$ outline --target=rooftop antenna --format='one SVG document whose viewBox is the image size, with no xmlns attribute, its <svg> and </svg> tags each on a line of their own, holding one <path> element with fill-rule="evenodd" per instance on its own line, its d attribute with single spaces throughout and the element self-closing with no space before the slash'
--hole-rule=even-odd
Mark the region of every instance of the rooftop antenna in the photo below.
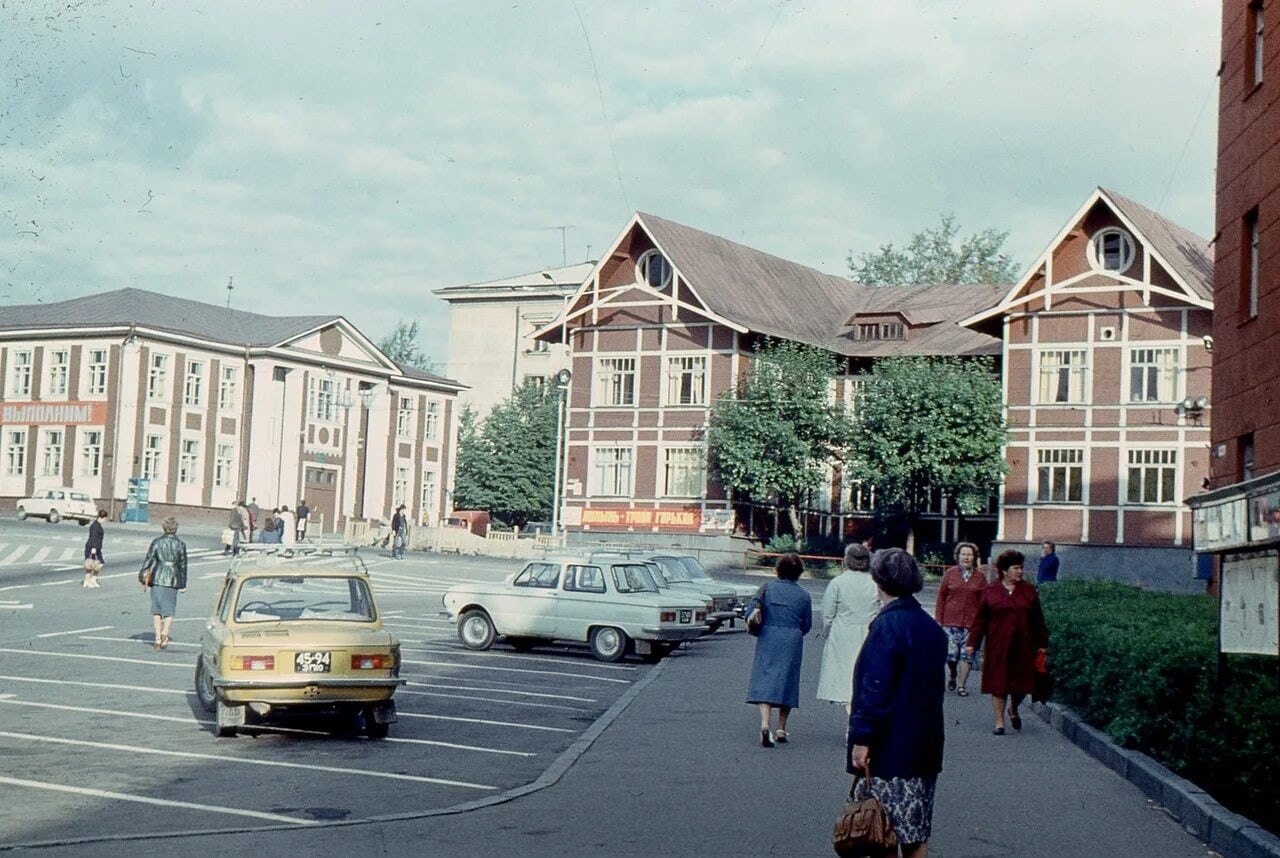
<svg viewBox="0 0 1280 858">
<path fill-rule="evenodd" d="M 233 277 L 229 277 L 228 282 L 226 287 L 227 291 L 227 308 L 230 308 L 231 304 L 231 300 L 232 292 L 234 288 L 233 283 Z"/>
<path fill-rule="evenodd" d="M 567 267 L 567 249 L 566 240 L 567 230 L 574 227 L 574 225 L 558 225 L 544 228 L 550 230 L 558 230 L 561 232 L 562 252 L 562 267 Z"/>
</svg>

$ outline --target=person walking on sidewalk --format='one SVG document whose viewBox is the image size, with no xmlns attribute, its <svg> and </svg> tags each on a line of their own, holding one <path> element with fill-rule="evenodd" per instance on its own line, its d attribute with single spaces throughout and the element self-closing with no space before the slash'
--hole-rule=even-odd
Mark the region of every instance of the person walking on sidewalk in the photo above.
<svg viewBox="0 0 1280 858">
<path fill-rule="evenodd" d="M 914 597 L 923 587 L 923 577 L 913 557 L 902 549 L 890 548 L 876 554 L 871 563 L 871 574 L 884 605 L 873 621 L 855 666 L 853 701 L 846 759 L 848 773 L 866 776 L 869 791 L 885 805 L 905 858 L 925 858 L 930 835 L 937 779 L 942 767 L 944 739 L 943 686 L 948 637 Z"/>
<path fill-rule="evenodd" d="M 1060 561 L 1056 551 L 1056 546 L 1054 542 L 1046 540 L 1042 544 L 1042 555 L 1038 565 L 1036 576 L 1037 584 L 1052 583 L 1057 581 L 1060 565 Z"/>
<path fill-rule="evenodd" d="M 232 539 L 230 547 L 225 553 L 229 553 L 233 556 L 240 554 L 240 543 L 245 540 L 248 528 L 249 513 L 242 500 L 237 500 L 233 505 L 229 521 L 229 528 L 232 533 Z"/>
<path fill-rule="evenodd" d="M 153 540 L 149 547 L 138 577 L 144 588 L 149 589 L 154 632 L 153 649 L 160 650 L 167 648 L 170 640 L 169 634 L 176 611 L 177 595 L 186 589 L 188 572 L 187 551 L 185 543 L 177 537 L 178 523 L 175 517 L 169 516 L 162 523 L 163 535 Z"/>
<path fill-rule="evenodd" d="M 104 542 L 104 530 L 103 523 L 108 517 L 107 511 L 100 508 L 94 521 L 90 523 L 88 537 L 84 546 L 85 568 L 85 574 L 82 586 L 86 588 L 100 588 L 99 576 L 104 566 L 103 546 Z"/>
<path fill-rule="evenodd" d="M 1006 550 L 997 557 L 995 565 L 999 581 L 986 588 L 967 642 L 966 652 L 970 654 L 986 641 L 986 653 L 983 661 L 981 691 L 992 696 L 995 735 L 1005 735 L 1005 708 L 1008 704 L 1010 725 L 1015 731 L 1022 728 L 1019 708 L 1023 700 L 1034 688 L 1036 672 L 1035 665 L 1038 653 L 1047 653 L 1048 633 L 1036 587 L 1023 579 L 1024 554 L 1015 550 Z"/>
<path fill-rule="evenodd" d="M 261 509 L 258 504 L 255 496 L 245 507 L 248 513 L 248 520 L 249 542 L 255 541 L 255 531 L 259 529 L 261 525 Z"/>
<path fill-rule="evenodd" d="M 305 499 L 300 499 L 296 511 L 296 541 L 301 542 L 305 541 L 308 524 L 310 516 L 310 509 Z"/>
<path fill-rule="evenodd" d="M 392 559 L 403 559 L 407 540 L 407 533 L 408 525 L 405 513 L 405 505 L 401 504 L 396 509 L 391 521 L 392 537 Z"/>
<path fill-rule="evenodd" d="M 293 545 L 296 541 L 296 525 L 293 514 L 286 505 L 282 505 L 277 516 L 277 527 L 280 531 L 280 541 L 286 545 Z"/>
<path fill-rule="evenodd" d="M 843 561 L 844 571 L 827 585 L 822 602 L 822 616 L 825 640 L 818 683 L 817 698 L 843 704 L 848 718 L 852 693 L 853 666 L 868 632 L 868 627 L 881 605 L 876 587 L 869 574 L 871 553 L 863 544 L 853 543 L 846 547 Z"/>
<path fill-rule="evenodd" d="M 947 688 L 956 691 L 959 696 L 968 696 L 967 683 L 969 675 L 978 655 L 966 651 L 967 640 L 988 582 L 986 575 L 978 566 L 978 550 L 975 544 L 963 541 L 956 548 L 954 555 L 956 563 L 944 572 L 936 600 L 934 616 L 948 637 L 947 665 L 949 674 Z"/>
<path fill-rule="evenodd" d="M 803 561 L 796 552 L 779 556 L 775 568 L 777 579 L 762 586 L 745 607 L 743 616 L 750 617 L 758 611 L 762 623 L 756 645 L 746 703 L 758 705 L 760 716 L 760 740 L 762 747 L 771 748 L 776 742 L 787 743 L 789 736 L 786 728 L 790 712 L 798 706 L 804 635 L 812 628 L 812 604 L 810 594 L 796 583 L 804 570 Z M 772 717 L 776 711 L 776 729 L 771 729 Z"/>
</svg>

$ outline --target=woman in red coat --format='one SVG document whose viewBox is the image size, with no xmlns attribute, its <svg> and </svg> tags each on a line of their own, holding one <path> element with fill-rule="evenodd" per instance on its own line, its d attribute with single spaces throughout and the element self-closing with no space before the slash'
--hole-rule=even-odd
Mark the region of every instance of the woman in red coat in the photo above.
<svg viewBox="0 0 1280 858">
<path fill-rule="evenodd" d="M 999 581 L 986 587 L 967 643 L 966 652 L 971 653 L 986 641 L 982 673 L 981 692 L 991 694 L 995 723 L 994 735 L 1005 735 L 1005 708 L 1008 703 L 1011 727 L 1019 731 L 1022 725 L 1018 710 L 1025 696 L 1034 689 L 1036 652 L 1047 652 L 1048 634 L 1036 587 L 1023 580 L 1024 554 L 1007 549 L 997 557 L 995 564 Z"/>
</svg>

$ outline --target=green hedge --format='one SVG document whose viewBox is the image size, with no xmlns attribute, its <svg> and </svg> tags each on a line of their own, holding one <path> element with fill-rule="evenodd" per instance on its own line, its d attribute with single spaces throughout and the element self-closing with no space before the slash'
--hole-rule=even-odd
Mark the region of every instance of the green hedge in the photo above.
<svg viewBox="0 0 1280 858">
<path fill-rule="evenodd" d="M 1153 593 L 1117 583 L 1066 581 L 1040 589 L 1050 633 L 1051 666 L 1055 679 L 1055 698 L 1125 747 L 1142 751 L 1210 793 L 1221 803 L 1275 832 L 1280 830 L 1280 794 L 1275 773 L 1280 754 L 1280 666 L 1276 658 L 1230 655 L 1226 672 L 1218 677 L 1216 598 Z"/>
</svg>

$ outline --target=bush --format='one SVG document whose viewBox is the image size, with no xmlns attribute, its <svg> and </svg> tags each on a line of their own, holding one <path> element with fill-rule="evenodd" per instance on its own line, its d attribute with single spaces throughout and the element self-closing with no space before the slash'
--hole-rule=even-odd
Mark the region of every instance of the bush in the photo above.
<svg viewBox="0 0 1280 858">
<path fill-rule="evenodd" d="M 1217 672 L 1217 601 L 1210 597 L 1151 593 L 1118 583 L 1067 581 L 1040 589 L 1050 633 L 1050 656 L 1055 679 L 1055 697 L 1125 747 L 1142 751 L 1209 792 L 1221 803 L 1275 832 L 1280 829 L 1280 791 L 1275 788 L 1273 770 L 1280 753 L 1280 685 L 1275 658 L 1232 655 L 1222 676 Z"/>
<path fill-rule="evenodd" d="M 798 551 L 797 541 L 794 536 L 787 534 L 780 534 L 772 537 L 765 546 L 764 550 L 769 553 L 780 554 Z"/>
</svg>

